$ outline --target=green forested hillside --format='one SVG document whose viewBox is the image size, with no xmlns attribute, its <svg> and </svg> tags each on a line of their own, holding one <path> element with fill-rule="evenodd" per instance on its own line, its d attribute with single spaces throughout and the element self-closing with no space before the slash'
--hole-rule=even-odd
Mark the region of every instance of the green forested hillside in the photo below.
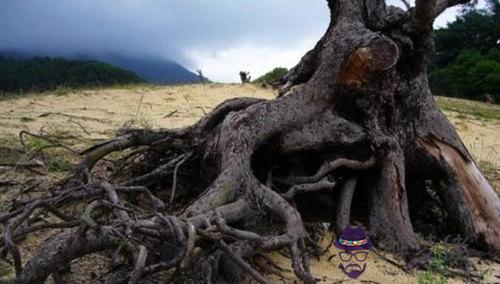
<svg viewBox="0 0 500 284">
<path fill-rule="evenodd" d="M 38 91 L 42 91 L 55 89 L 59 87 L 78 87 L 101 86 L 142 82 L 143 80 L 133 73 L 129 71 L 118 68 L 111 65 L 96 61 L 69 60 L 54 58 L 12 59 L 13 58 L 0 57 L 0 91 L 5 92 Z"/>
<path fill-rule="evenodd" d="M 255 83 L 260 83 L 273 84 L 277 82 L 280 78 L 287 74 L 288 70 L 287 68 L 281 67 L 277 67 L 258 78 L 253 81 Z"/>
<path fill-rule="evenodd" d="M 490 10 L 470 10 L 462 15 L 454 22 L 448 24 L 446 28 L 442 28 L 435 31 L 436 59 L 429 69 L 429 81 L 434 95 L 457 97 L 476 100 L 484 100 L 487 94 L 495 98 L 496 103 L 500 103 L 500 19 L 499 12 L 500 4 L 496 1 L 491 1 Z"/>
</svg>

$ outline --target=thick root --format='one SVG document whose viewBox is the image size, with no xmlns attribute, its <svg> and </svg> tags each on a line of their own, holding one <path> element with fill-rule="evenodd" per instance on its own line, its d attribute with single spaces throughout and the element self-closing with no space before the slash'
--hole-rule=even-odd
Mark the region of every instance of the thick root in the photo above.
<svg viewBox="0 0 500 284">
<path fill-rule="evenodd" d="M 114 249 L 123 268 L 112 277 L 122 281 L 139 282 L 160 272 L 177 276 L 180 272 L 202 267 L 201 282 L 217 281 L 218 273 L 225 271 L 214 266 L 234 267 L 261 283 L 269 282 L 248 260 L 255 253 L 283 249 L 289 249 L 293 269 L 298 278 L 307 283 L 315 282 L 308 265 L 305 241 L 308 237 L 303 222 L 304 210 L 317 207 L 330 214 L 326 220 L 317 213 L 319 221 L 332 222 L 338 233 L 352 222 L 351 210 L 355 203 L 355 190 L 364 190 L 370 198 L 369 225 L 373 239 L 389 240 L 408 251 L 419 247 L 409 215 L 405 180 L 407 176 L 405 152 L 397 140 L 363 128 L 337 115 L 327 107 L 332 103 L 330 98 L 316 97 L 312 94 L 291 93 L 275 101 L 247 99 L 232 100 L 222 104 L 194 126 L 173 131 L 150 131 L 130 130 L 118 138 L 89 149 L 79 167 L 78 174 L 49 196 L 26 201 L 1 216 L 0 221 L 7 223 L 3 232 L 2 253 L 11 255 L 19 283 L 42 282 L 51 274 L 56 278 L 62 277 L 61 267 L 88 254 Z M 452 202 L 468 205 L 468 210 L 458 212 L 466 219 L 464 227 L 475 237 L 481 236 L 490 245 L 496 246 L 496 228 L 489 227 L 498 223 L 497 203 L 488 191 L 467 189 L 467 184 L 483 187 L 484 183 L 467 163 L 457 158 L 457 154 L 441 144 L 421 145 L 434 160 L 445 160 L 450 168 L 466 169 L 466 173 L 453 179 L 452 193 L 464 199 L 456 198 Z M 91 170 L 104 155 L 130 147 L 144 147 L 144 154 L 135 160 L 145 165 L 141 170 L 130 169 L 127 173 L 116 177 L 94 177 Z M 15 245 L 29 234 L 38 230 L 64 228 L 65 232 L 48 241 L 26 265 L 22 267 L 22 253 Z M 375 188 L 367 187 L 364 173 L 378 176 Z M 43 223 L 41 216 L 50 214 L 63 221 L 56 223 Z M 271 229 L 258 227 L 266 217 L 272 220 Z M 277 159 L 260 156 L 263 152 L 283 158 Z M 210 175 L 205 176 L 206 165 L 211 165 Z M 305 199 L 311 207 L 303 207 Z M 382 141 L 393 141 L 389 146 Z M 266 172 L 265 178 L 258 172 Z M 478 199 L 486 201 L 479 205 Z"/>
<path fill-rule="evenodd" d="M 430 138 L 428 139 L 421 139 L 417 142 L 428 159 L 428 164 L 437 169 L 438 176 L 436 182 L 440 189 L 441 195 L 445 197 L 445 205 L 456 223 L 460 225 L 462 233 L 468 238 L 475 241 L 479 246 L 491 247 L 500 251 L 500 200 L 495 192 L 489 183 L 480 172 L 477 166 L 473 160 L 467 161 L 463 155 L 453 147 L 445 143 Z"/>
<path fill-rule="evenodd" d="M 405 180 L 405 169 L 401 151 L 396 148 L 388 154 L 386 158 L 381 161 L 382 167 L 379 180 L 377 185 L 371 193 L 371 207 L 369 219 L 370 225 L 370 230 L 373 236 L 377 236 L 388 245 L 397 245 L 402 247 L 398 248 L 404 251 L 418 249 L 420 245 L 416 239 L 410 219 L 408 208 Z"/>
</svg>

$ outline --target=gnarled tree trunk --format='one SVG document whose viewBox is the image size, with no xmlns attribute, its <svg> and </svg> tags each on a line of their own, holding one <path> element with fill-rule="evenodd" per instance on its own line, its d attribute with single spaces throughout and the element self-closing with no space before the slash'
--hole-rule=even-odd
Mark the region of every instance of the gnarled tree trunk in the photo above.
<svg viewBox="0 0 500 284">
<path fill-rule="evenodd" d="M 49 274 L 59 275 L 59 267 L 71 260 L 96 251 L 119 248 L 117 253 L 128 254 L 123 279 L 133 281 L 160 271 L 173 269 L 199 271 L 189 277 L 202 281 L 215 281 L 224 272 L 245 271 L 259 282 L 267 280 L 244 259 L 257 252 L 289 247 L 295 274 L 306 282 L 315 282 L 308 268 L 304 241 L 307 235 L 302 219 L 332 222 L 339 231 L 352 221 L 353 216 L 365 223 L 376 242 L 396 243 L 406 250 L 418 249 L 419 244 L 413 223 L 421 217 L 418 208 L 427 197 L 424 184 L 432 181 L 450 218 L 446 220 L 478 246 L 500 251 L 500 200 L 482 175 L 451 124 L 436 106 L 427 82 L 426 66 L 432 54 L 432 22 L 443 10 L 464 1 L 444 0 L 421 0 L 407 12 L 378 0 L 328 0 L 332 22 L 316 46 L 283 79 L 282 96 L 274 100 L 236 99 L 225 102 L 196 124 L 186 129 L 152 131 L 128 130 L 122 136 L 88 150 L 76 176 L 53 196 L 27 204 L 25 208 L 0 217 L 2 221 L 10 220 L 5 235 L 5 247 L 15 259 L 19 258 L 15 245 L 16 239 L 35 227 L 26 217 L 35 210 L 48 210 L 43 202 L 56 206 L 75 200 L 99 197 L 104 200 L 91 202 L 81 217 L 66 219 L 67 226 L 78 228 L 51 241 L 23 268 L 18 265 L 18 283 L 43 281 Z M 97 178 L 91 168 L 110 152 L 147 145 L 139 163 L 126 160 L 126 171 L 113 177 Z M 142 211 L 126 207 L 128 203 L 138 203 L 138 194 L 144 195 L 151 205 Z M 175 202 L 166 209 L 165 201 Z M 270 217 L 273 222 L 260 222 Z"/>
</svg>

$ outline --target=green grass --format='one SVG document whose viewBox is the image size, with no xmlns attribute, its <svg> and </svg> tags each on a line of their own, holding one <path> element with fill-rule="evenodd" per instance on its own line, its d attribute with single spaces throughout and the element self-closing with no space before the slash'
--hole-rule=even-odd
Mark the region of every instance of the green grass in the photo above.
<svg viewBox="0 0 500 284">
<path fill-rule="evenodd" d="M 35 137 L 27 137 L 25 141 L 25 145 L 28 150 L 33 151 L 37 151 L 43 147 L 44 147 L 51 144 L 50 143 L 43 139 Z"/>
<path fill-rule="evenodd" d="M 422 274 L 419 277 L 417 281 L 418 284 L 442 284 L 447 283 L 447 279 L 441 275 L 438 274 L 431 271 L 427 271 Z"/>
<path fill-rule="evenodd" d="M 479 119 L 490 120 L 500 120 L 500 105 L 489 104 L 480 102 L 461 99 L 444 97 L 436 97 L 436 101 L 440 108 L 444 111 L 450 111 L 459 113 L 459 115 L 463 117 L 466 115 L 472 116 Z"/>
<path fill-rule="evenodd" d="M 11 282 L 15 277 L 15 273 L 13 267 L 11 266 L 7 263 L 2 260 L 0 260 L 0 284 L 7 283 L 11 283 Z"/>
<path fill-rule="evenodd" d="M 56 96 L 64 96 L 68 94 L 72 91 L 72 89 L 64 86 L 60 86 L 56 88 L 53 92 Z"/>
<path fill-rule="evenodd" d="M 152 130 L 155 126 L 155 124 L 152 118 L 146 113 L 140 111 L 140 106 L 139 104 L 139 109 L 137 113 L 134 115 L 130 115 L 130 119 L 129 119 L 124 123 L 122 127 L 127 128 L 131 127 L 132 128 L 139 127 L 137 128 L 142 128 L 148 130 Z"/>
<path fill-rule="evenodd" d="M 281 78 L 288 73 L 288 69 L 283 67 L 277 67 L 272 70 L 258 78 L 252 81 L 252 83 L 261 83 L 272 84 L 276 82 Z"/>
<path fill-rule="evenodd" d="M 24 116 L 23 115 L 20 119 L 21 122 L 27 122 L 34 121 L 35 119 L 30 117 Z"/>
<path fill-rule="evenodd" d="M 28 91 L 8 92 L 0 90 L 0 101 L 14 99 L 22 97 L 24 98 L 29 97 L 34 97 L 50 95 L 60 96 L 64 96 L 70 93 L 89 91 L 95 91 L 106 90 L 119 89 L 132 90 L 138 88 L 153 88 L 162 87 L 162 85 L 156 85 L 152 83 L 144 82 L 138 83 L 115 84 L 104 86 L 100 85 L 92 86 L 70 87 L 61 86 L 53 90 L 49 90 L 40 92 Z"/>
<path fill-rule="evenodd" d="M 446 252 L 446 247 L 440 243 L 434 244 L 431 249 L 432 259 L 428 266 L 426 271 L 419 276 L 418 280 L 418 284 L 442 284 L 446 283 L 450 275 L 449 269 L 444 259 L 444 256 Z"/>
<path fill-rule="evenodd" d="M 479 162 L 479 166 L 482 171 L 487 172 L 492 172 L 496 171 L 494 164 L 488 161 L 482 160 L 480 161 Z"/>
<path fill-rule="evenodd" d="M 73 170 L 73 164 L 67 158 L 59 156 L 54 158 L 49 165 L 49 171 L 58 172 L 68 172 Z"/>
<path fill-rule="evenodd" d="M 494 189 L 496 184 L 497 186 L 500 179 L 500 169 L 497 168 L 492 162 L 484 160 L 480 160 L 478 163 L 479 168 L 486 178 L 493 185 Z"/>
<path fill-rule="evenodd" d="M 0 149 L 0 164 L 13 164 L 17 163 L 21 156 L 17 151 L 13 150 Z"/>
</svg>

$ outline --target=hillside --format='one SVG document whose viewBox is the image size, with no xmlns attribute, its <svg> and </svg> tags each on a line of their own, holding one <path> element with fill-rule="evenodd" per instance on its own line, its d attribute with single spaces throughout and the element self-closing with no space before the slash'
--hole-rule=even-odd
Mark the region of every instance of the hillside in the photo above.
<svg viewBox="0 0 500 284">
<path fill-rule="evenodd" d="M 104 55 L 92 56 L 101 61 L 132 71 L 142 78 L 152 83 L 163 84 L 190 83 L 199 81 L 198 75 L 190 71 L 181 65 L 175 62 L 170 60 L 150 58 L 148 57 L 133 57 L 116 54 L 108 54 Z"/>
<path fill-rule="evenodd" d="M 499 36 L 500 24 L 500 1 L 491 1 L 491 6 L 489 10 L 474 9 L 467 11 L 459 16 L 456 21 L 450 23 L 445 27 L 435 30 L 435 40 L 436 56 L 434 62 L 429 67 L 429 81 L 431 89 L 434 95 L 465 98 L 467 99 L 485 101 L 487 97 L 495 99 L 496 103 L 500 103 L 500 40 Z"/>
<path fill-rule="evenodd" d="M 132 72 L 118 68 L 108 64 L 96 61 L 72 60 L 67 60 L 60 58 L 47 58 L 17 59 L 0 57 L 0 92 L 42 91 L 55 89 L 61 87 L 67 87 L 76 88 L 94 86 L 106 86 L 120 84 L 126 84 L 143 82 L 144 81 Z"/>
<path fill-rule="evenodd" d="M 86 61 L 99 61 L 105 63 L 133 72 L 142 79 L 152 83 L 164 84 L 190 83 L 199 81 L 198 75 L 190 71 L 181 65 L 174 61 L 166 59 L 154 58 L 147 56 L 130 56 L 117 53 L 108 52 L 103 54 L 81 53 L 70 55 L 59 56 L 67 60 Z M 34 52 L 28 52 L 12 49 L 0 51 L 0 57 L 4 57 L 22 60 L 32 59 L 36 57 L 40 57 L 40 55 Z"/>
</svg>

